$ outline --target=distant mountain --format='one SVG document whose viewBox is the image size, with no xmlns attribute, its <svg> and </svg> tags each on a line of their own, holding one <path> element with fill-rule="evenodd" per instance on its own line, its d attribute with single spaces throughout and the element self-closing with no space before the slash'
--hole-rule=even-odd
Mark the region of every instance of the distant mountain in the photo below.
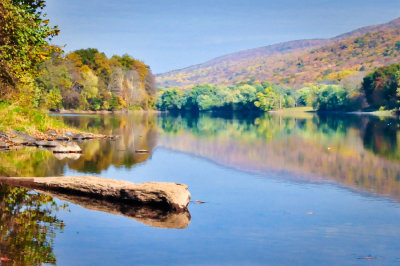
<svg viewBox="0 0 400 266">
<path fill-rule="evenodd" d="M 286 84 L 287 86 L 300 87 L 308 83 L 325 82 L 331 83 L 344 82 L 354 85 L 360 82 L 362 76 L 367 72 L 384 65 L 400 62 L 400 17 L 388 23 L 365 27 L 328 39 L 296 40 L 238 52 L 219 57 L 204 63 L 157 75 L 158 86 L 165 87 L 181 86 L 187 87 L 197 84 L 207 83 L 228 85 L 239 81 L 252 80 L 258 81 L 267 80 L 271 82 Z"/>
</svg>

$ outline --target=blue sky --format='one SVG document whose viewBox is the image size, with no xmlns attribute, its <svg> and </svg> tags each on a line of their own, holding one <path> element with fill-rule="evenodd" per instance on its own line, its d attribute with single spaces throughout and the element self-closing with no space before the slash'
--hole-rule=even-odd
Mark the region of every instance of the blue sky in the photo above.
<svg viewBox="0 0 400 266">
<path fill-rule="evenodd" d="M 62 33 L 54 40 L 55 44 L 62 45 L 66 44 L 65 51 L 69 52 L 76 49 L 93 47 L 105 52 L 108 56 L 127 53 L 151 66 L 154 73 L 160 73 L 204 62 L 215 57 L 238 51 L 291 40 L 310 38 L 326 38 L 350 31 L 359 27 L 387 22 L 400 16 L 400 0 L 392 0 L 260 0 L 139 0 L 48 0 L 46 11 L 53 24 L 59 25 Z"/>
</svg>

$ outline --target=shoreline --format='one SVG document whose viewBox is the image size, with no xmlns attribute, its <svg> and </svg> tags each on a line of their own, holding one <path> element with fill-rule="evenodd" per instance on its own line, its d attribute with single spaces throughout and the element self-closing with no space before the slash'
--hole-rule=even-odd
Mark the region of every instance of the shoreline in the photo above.
<svg viewBox="0 0 400 266">
<path fill-rule="evenodd" d="M 161 113 L 161 111 L 157 110 L 117 110 L 113 111 L 107 110 L 100 110 L 96 111 L 88 110 L 79 110 L 61 109 L 63 110 L 55 111 L 49 111 L 48 114 L 123 114 L 136 113 L 134 112 L 141 113 Z"/>
<path fill-rule="evenodd" d="M 24 132 L 13 130 L 8 130 L 4 132 L 0 132 L 0 151 L 5 150 L 16 149 L 24 147 L 29 147 L 46 148 L 56 153 L 80 153 L 82 152 L 79 146 L 74 141 L 79 141 L 95 139 L 104 139 L 115 140 L 117 136 L 98 134 L 84 132 L 71 128 L 67 128 L 65 129 L 50 129 L 45 132 L 40 132 L 38 131 L 33 134 L 28 134 Z"/>
</svg>

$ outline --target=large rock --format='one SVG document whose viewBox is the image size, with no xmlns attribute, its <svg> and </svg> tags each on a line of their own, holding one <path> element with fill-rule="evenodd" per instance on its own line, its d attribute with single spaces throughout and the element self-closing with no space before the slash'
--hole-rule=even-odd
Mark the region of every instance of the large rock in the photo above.
<svg viewBox="0 0 400 266">
<path fill-rule="evenodd" d="M 11 138 L 11 142 L 12 142 L 17 145 L 28 145 L 28 141 L 26 141 L 26 140 L 22 138 L 17 137 L 15 138 Z"/>
<path fill-rule="evenodd" d="M 134 205 L 142 205 L 155 207 L 166 210 L 183 211 L 187 209 L 191 196 L 186 185 L 173 183 L 161 182 L 151 182 L 135 184 L 130 182 L 118 180 L 103 178 L 92 176 L 79 176 L 77 177 L 35 177 L 31 178 L 17 177 L 0 177 L 0 182 L 25 187 L 31 189 L 37 189 L 45 191 L 51 191 L 69 195 L 76 195 L 116 202 L 130 203 Z"/>
</svg>

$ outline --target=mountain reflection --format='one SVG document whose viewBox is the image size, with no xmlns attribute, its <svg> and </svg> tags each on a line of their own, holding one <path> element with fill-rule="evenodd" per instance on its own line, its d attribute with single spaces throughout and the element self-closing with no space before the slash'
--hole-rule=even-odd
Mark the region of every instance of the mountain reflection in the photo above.
<svg viewBox="0 0 400 266">
<path fill-rule="evenodd" d="M 103 115 L 62 116 L 65 122 L 79 128 L 95 132 L 121 136 L 116 141 L 98 140 L 84 141 L 79 144 L 83 150 L 81 157 L 55 157 L 51 152 L 32 149 L 2 152 L 0 156 L 0 175 L 29 176 L 51 176 L 63 174 L 65 166 L 79 172 L 100 173 L 111 166 L 130 168 L 149 159 L 154 149 L 158 146 L 203 157 L 223 165 L 242 170 L 263 173 L 280 172 L 284 178 L 316 182 L 325 181 L 338 183 L 343 186 L 362 191 L 368 191 L 392 197 L 400 201 L 400 179 L 399 124 L 396 119 L 361 116 L 315 115 L 310 113 L 286 116 L 274 115 L 252 116 L 229 114 L 221 115 L 217 114 L 180 115 L 145 113 Z M 136 150 L 148 150 L 148 153 L 137 153 Z M 176 161 L 176 168 L 181 162 Z"/>
<path fill-rule="evenodd" d="M 367 191 L 389 196 L 400 201 L 400 173 L 398 137 L 399 132 L 397 120 L 391 119 L 379 119 L 374 117 L 356 116 L 323 116 L 311 115 L 310 117 L 298 118 L 294 116 L 286 117 L 275 115 L 266 115 L 262 117 L 230 119 L 216 118 L 204 114 L 194 118 L 166 116 L 161 116 L 158 122 L 160 130 L 158 141 L 159 146 L 196 155 L 210 159 L 220 164 L 242 170 L 266 173 L 271 171 L 288 173 L 283 175 L 290 179 L 308 180 L 313 182 L 330 181 L 356 190 Z"/>
</svg>

